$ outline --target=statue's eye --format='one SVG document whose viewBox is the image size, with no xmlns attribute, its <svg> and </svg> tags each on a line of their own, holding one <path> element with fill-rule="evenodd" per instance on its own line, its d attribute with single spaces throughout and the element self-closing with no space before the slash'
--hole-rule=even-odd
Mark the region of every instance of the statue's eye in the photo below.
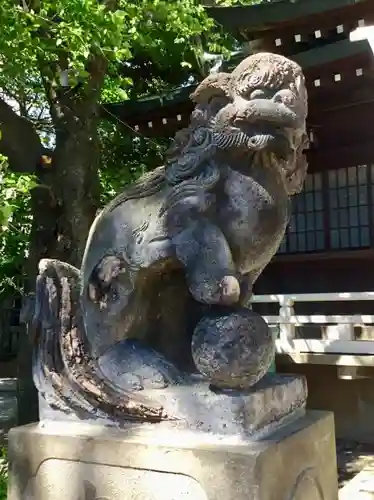
<svg viewBox="0 0 374 500">
<path fill-rule="evenodd" d="M 281 90 L 275 94 L 273 98 L 274 102 L 282 103 L 287 106 L 291 106 L 296 103 L 297 99 L 296 95 L 290 90 L 288 89 L 283 89 Z"/>
</svg>

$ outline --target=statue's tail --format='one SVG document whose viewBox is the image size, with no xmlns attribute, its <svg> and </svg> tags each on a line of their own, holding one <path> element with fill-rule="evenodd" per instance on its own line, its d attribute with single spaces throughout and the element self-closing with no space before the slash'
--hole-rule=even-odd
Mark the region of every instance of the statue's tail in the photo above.
<svg viewBox="0 0 374 500">
<path fill-rule="evenodd" d="M 141 421 L 158 421 L 172 419 L 163 409 L 137 394 L 126 392 L 113 385 L 101 374 L 97 362 L 89 357 L 81 313 L 79 298 L 79 270 L 68 264 L 54 260 L 45 259 L 40 262 L 33 317 L 29 324 L 29 330 L 35 344 L 33 374 L 35 383 L 42 396 L 51 407 L 67 413 L 75 413 L 80 419 L 95 416 L 118 422 L 126 420 Z"/>
</svg>

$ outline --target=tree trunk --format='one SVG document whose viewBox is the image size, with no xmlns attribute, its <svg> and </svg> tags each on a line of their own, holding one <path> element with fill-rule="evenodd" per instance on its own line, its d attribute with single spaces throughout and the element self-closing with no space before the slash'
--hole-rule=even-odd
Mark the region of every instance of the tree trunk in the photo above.
<svg viewBox="0 0 374 500">
<path fill-rule="evenodd" d="M 54 159 L 54 191 L 56 195 L 59 212 L 57 223 L 57 254 L 59 259 L 75 266 L 80 267 L 89 230 L 99 206 L 100 198 L 100 186 L 98 174 L 100 155 L 98 142 L 96 118 L 92 117 L 81 128 L 74 123 L 69 125 L 69 135 L 66 139 L 58 136 Z"/>
<path fill-rule="evenodd" d="M 28 287 L 28 292 L 33 290 L 38 262 L 43 258 L 52 258 L 62 260 L 79 268 L 89 230 L 99 206 L 100 198 L 100 188 L 98 172 L 100 153 L 97 140 L 96 123 L 86 125 L 83 129 L 73 131 L 66 139 L 58 141 L 53 157 L 52 165 L 39 175 L 40 186 L 36 187 L 32 193 L 32 209 L 34 220 L 31 237 L 28 267 L 28 275 L 31 281 Z"/>
</svg>

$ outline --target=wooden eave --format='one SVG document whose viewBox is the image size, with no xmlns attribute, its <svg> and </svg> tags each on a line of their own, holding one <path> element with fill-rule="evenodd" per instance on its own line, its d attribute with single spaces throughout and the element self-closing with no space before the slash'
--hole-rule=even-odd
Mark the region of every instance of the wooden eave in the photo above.
<svg viewBox="0 0 374 500">
<path fill-rule="evenodd" d="M 351 42 L 347 39 L 327 45 L 293 55 L 292 59 L 300 65 L 306 73 L 310 70 L 314 70 L 320 66 L 324 66 L 339 61 L 354 57 L 364 53 L 372 57 L 371 49 L 367 41 Z"/>
<path fill-rule="evenodd" d="M 308 90 L 310 98 L 310 114 L 312 121 L 328 108 L 340 107 L 347 104 L 355 95 L 358 100 L 372 99 L 374 91 L 374 73 L 372 52 L 366 41 L 352 43 L 347 40 L 343 40 L 338 42 L 297 54 L 293 58 L 303 67 L 306 77 Z M 166 136 L 173 135 L 177 129 L 187 125 L 193 106 L 188 96 L 194 91 L 195 86 L 188 86 L 174 91 L 166 96 L 150 98 L 142 101 L 129 101 L 106 105 L 106 118 L 119 120 L 147 136 Z M 340 76 L 341 80 L 335 81 L 336 75 Z M 340 95 L 344 96 L 343 100 Z"/>
<path fill-rule="evenodd" d="M 190 85 L 178 88 L 162 96 L 153 96 L 135 101 L 131 100 L 115 103 L 105 104 L 104 108 L 116 115 L 121 115 L 121 118 L 126 120 L 135 116 L 143 116 L 145 117 L 153 115 L 154 111 L 156 110 L 161 113 L 166 112 L 167 115 L 170 110 L 174 110 L 179 105 L 183 104 L 188 100 L 191 93 L 196 89 L 196 85 Z"/>
<path fill-rule="evenodd" d="M 285 0 L 281 1 L 270 2 L 249 6 L 242 5 L 231 7 L 207 7 L 208 14 L 230 32 L 238 39 L 255 39 L 261 37 L 267 32 L 278 30 L 278 31 L 291 26 L 294 28 L 297 26 L 323 22 L 333 16 L 337 16 L 343 18 L 349 17 L 353 11 L 358 14 L 364 15 L 373 10 L 373 5 L 371 0 Z M 243 36 L 244 33 L 250 36 Z"/>
</svg>

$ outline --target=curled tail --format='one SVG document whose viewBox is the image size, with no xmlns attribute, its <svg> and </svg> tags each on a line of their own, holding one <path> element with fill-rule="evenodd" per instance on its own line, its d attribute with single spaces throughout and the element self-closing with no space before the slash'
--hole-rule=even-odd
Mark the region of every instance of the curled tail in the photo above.
<svg viewBox="0 0 374 500">
<path fill-rule="evenodd" d="M 40 262 L 37 282 L 34 315 L 30 325 L 30 331 L 35 342 L 33 375 L 35 383 L 39 391 L 49 405 L 66 413 L 75 413 L 80 419 L 94 416 L 120 422 L 125 420 L 154 422 L 175 419 L 165 413 L 163 408 L 138 395 L 115 386 L 102 374 L 97 362 L 90 357 L 87 347 L 86 337 L 83 325 L 79 297 L 79 270 L 70 265 L 56 260 L 45 259 Z"/>
</svg>

